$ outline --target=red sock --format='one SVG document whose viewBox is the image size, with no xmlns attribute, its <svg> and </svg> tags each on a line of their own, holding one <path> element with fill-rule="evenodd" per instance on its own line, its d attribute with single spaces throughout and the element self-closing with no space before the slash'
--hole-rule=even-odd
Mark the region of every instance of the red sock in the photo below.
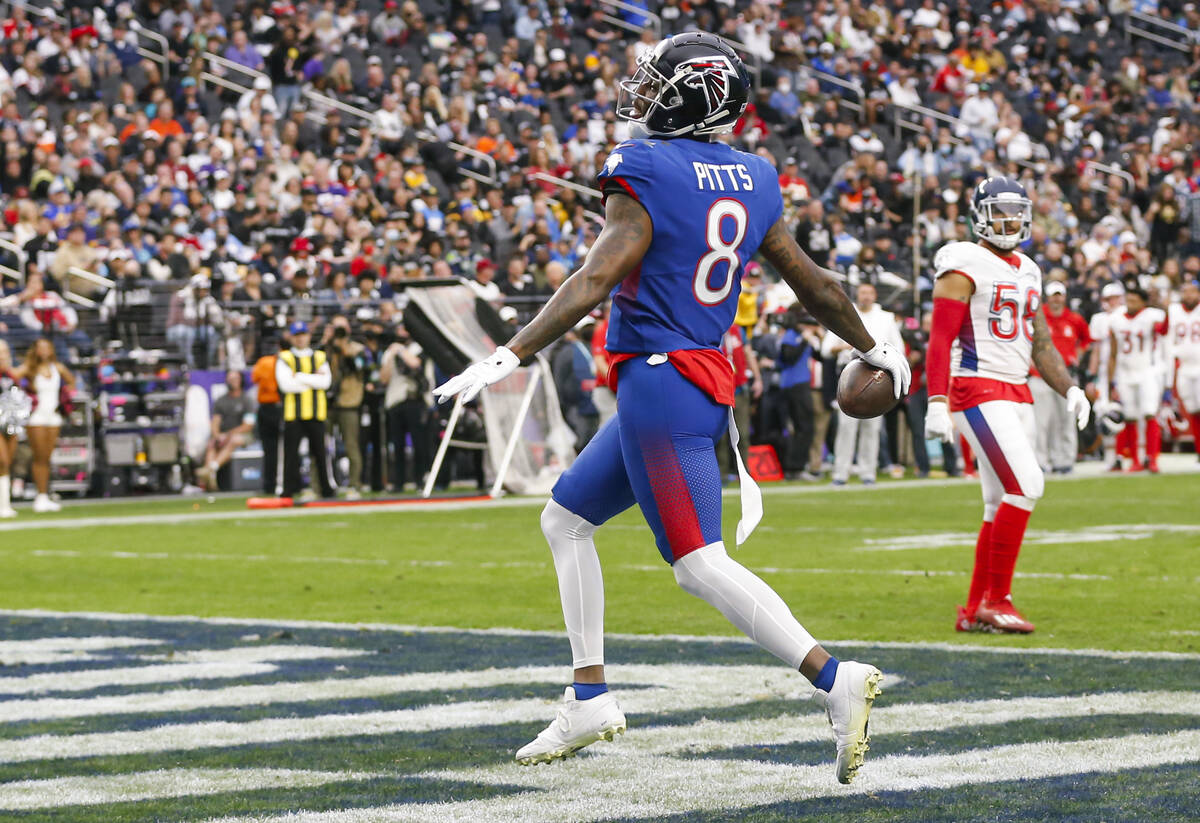
<svg viewBox="0 0 1200 823">
<path fill-rule="evenodd" d="M 1011 583 L 1017 559 L 1031 512 L 1006 503 L 1001 503 L 992 526 L 991 533 L 987 599 L 991 601 L 1001 600 L 1011 593 Z"/>
<path fill-rule="evenodd" d="M 1138 463 L 1138 438 L 1137 425 L 1136 421 L 1131 421 L 1126 423 L 1125 427 L 1121 434 L 1124 439 L 1123 445 L 1119 446 L 1118 452 L 1133 460 L 1135 467 Z"/>
<path fill-rule="evenodd" d="M 989 562 L 991 546 L 992 521 L 983 521 L 979 534 L 975 550 L 975 562 L 968 596 L 966 609 L 968 616 L 973 616 L 984 596 L 989 578 Z"/>
<path fill-rule="evenodd" d="M 1190 427 L 1190 431 L 1193 437 L 1194 449 L 1200 455 L 1200 411 L 1189 415 Z"/>
<path fill-rule="evenodd" d="M 1148 460 L 1155 460 L 1160 453 L 1162 443 L 1161 424 L 1157 418 L 1152 418 L 1146 421 L 1146 455 Z"/>
</svg>

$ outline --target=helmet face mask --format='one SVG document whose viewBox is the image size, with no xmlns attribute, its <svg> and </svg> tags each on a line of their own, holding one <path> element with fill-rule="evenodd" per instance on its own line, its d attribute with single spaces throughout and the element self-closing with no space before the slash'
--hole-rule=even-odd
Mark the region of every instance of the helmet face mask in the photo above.
<svg viewBox="0 0 1200 823">
<path fill-rule="evenodd" d="M 639 57 L 634 75 L 620 83 L 616 112 L 619 117 L 639 126 L 650 136 L 665 138 L 689 136 L 710 136 L 731 131 L 748 103 L 750 81 L 745 66 L 732 48 L 713 35 L 694 32 L 665 39 Z"/>
<path fill-rule="evenodd" d="M 984 180 L 976 189 L 971 202 L 971 215 L 974 230 L 978 238 L 1001 250 L 1011 250 L 1030 239 L 1032 231 L 1032 203 L 1023 186 L 1015 181 L 1005 177 L 995 177 Z"/>
</svg>

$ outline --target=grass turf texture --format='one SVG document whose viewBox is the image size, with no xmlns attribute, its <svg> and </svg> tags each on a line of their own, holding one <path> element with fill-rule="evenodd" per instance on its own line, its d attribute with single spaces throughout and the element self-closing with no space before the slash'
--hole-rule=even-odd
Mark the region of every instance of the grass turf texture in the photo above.
<svg viewBox="0 0 1200 823">
<path fill-rule="evenodd" d="M 0 577 L 0 600 L 6 607 L 401 623 L 405 624 L 562 630 L 554 571 L 532 506 L 349 514 L 336 510 L 316 516 L 237 519 L 5 532 L 0 537 L 6 573 Z M 941 641 L 1060 647 L 1192 651 L 1200 648 L 1191 613 L 1200 566 L 1200 533 L 1164 530 L 1144 539 L 1031 545 L 1022 552 L 1018 573 L 1107 576 L 1103 579 L 1026 578 L 1015 581 L 1015 600 L 1040 629 L 1030 637 L 957 635 L 951 631 L 955 604 L 963 601 L 974 550 L 969 546 L 862 552 L 866 539 L 976 531 L 981 509 L 977 485 L 966 483 L 945 485 L 893 485 L 867 492 L 810 491 L 767 495 L 764 525 L 735 556 L 768 579 L 817 638 L 881 641 Z M 606 573 L 606 627 L 610 632 L 708 634 L 736 633 L 714 609 L 678 590 L 636 508 L 613 520 L 596 538 Z M 1199 475 L 1051 481 L 1030 523 L 1031 530 L 1066 532 L 1104 525 L 1198 525 Z M 184 501 L 71 506 L 57 518 L 234 511 L 243 501 L 221 497 L 215 503 Z M 726 533 L 736 521 L 736 498 L 726 498 Z"/>
</svg>

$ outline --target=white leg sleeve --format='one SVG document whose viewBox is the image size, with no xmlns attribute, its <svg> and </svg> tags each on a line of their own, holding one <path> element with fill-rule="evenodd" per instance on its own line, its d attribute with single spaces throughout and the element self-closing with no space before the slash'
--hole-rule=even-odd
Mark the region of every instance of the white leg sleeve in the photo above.
<svg viewBox="0 0 1200 823">
<path fill-rule="evenodd" d="M 603 637 L 604 595 L 601 569 L 593 538 L 597 527 L 551 499 L 541 514 L 542 530 L 550 546 L 557 575 L 564 618 L 573 657 L 573 668 L 604 664 Z"/>
<path fill-rule="evenodd" d="M 808 654 L 818 643 L 793 616 L 782 598 L 761 579 L 729 556 L 720 541 L 694 551 L 676 561 L 673 568 L 677 582 L 686 591 L 710 603 L 738 628 L 763 648 L 797 669 Z"/>
</svg>

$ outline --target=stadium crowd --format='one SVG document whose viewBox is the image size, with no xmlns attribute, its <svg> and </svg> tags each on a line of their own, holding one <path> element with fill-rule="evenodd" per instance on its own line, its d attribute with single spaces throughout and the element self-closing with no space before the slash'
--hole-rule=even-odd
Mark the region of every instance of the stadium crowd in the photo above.
<svg viewBox="0 0 1200 823">
<path fill-rule="evenodd" d="M 1136 280 L 1164 308 L 1183 281 L 1200 276 L 1200 38 L 1183 35 L 1178 48 L 1128 36 L 1125 25 L 1136 10 L 1195 33 L 1200 16 L 1194 3 L 1075 0 L 734 2 L 730 0 L 475 2 L 247 2 L 171 0 L 62 2 L 45 14 L 16 2 L 0 27 L 0 210 L 3 216 L 0 333 L 18 353 L 49 333 L 65 362 L 115 347 L 176 349 L 191 367 L 242 370 L 287 344 L 290 323 L 313 324 L 317 342 L 357 370 L 356 401 L 398 432 L 397 485 L 422 479 L 439 432 L 428 390 L 439 377 L 404 329 L 405 288 L 412 280 L 459 277 L 515 324 L 527 320 L 582 259 L 596 235 L 601 203 L 589 187 L 609 151 L 629 133 L 613 112 L 617 83 L 657 38 L 699 27 L 734 41 L 754 73 L 756 94 L 730 141 L 775 163 L 798 243 L 819 263 L 839 271 L 863 312 L 887 312 L 919 368 L 933 254 L 945 241 L 968 238 L 967 205 L 974 182 L 998 172 L 1023 180 L 1035 203 L 1033 238 L 1023 249 L 1063 291 L 1067 307 L 1087 318 L 1099 311 L 1103 287 Z M 755 443 L 773 444 L 788 475 L 812 477 L 831 467 L 836 415 L 829 413 L 840 354 L 767 268 L 749 262 L 729 356 L 745 377 L 743 418 Z M 603 316 L 569 336 L 551 357 L 565 417 L 583 441 L 612 407 L 604 391 Z M 923 440 L 923 386 L 914 381 L 914 395 L 883 427 L 880 458 L 859 463 L 864 479 L 879 466 L 931 471 Z M 341 325 L 360 343 L 351 357 L 333 331 Z M 958 457 L 948 448 L 941 463 L 957 473 Z M 406 437 L 416 466 L 404 467 Z M 377 468 L 362 482 L 381 487 Z"/>
</svg>

